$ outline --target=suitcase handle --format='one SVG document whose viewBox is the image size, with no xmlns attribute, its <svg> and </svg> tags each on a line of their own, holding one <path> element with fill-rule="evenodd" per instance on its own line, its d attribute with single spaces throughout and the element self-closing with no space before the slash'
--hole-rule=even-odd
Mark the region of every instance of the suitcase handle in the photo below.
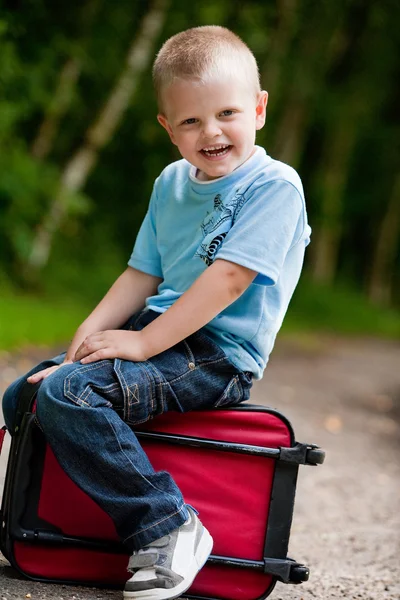
<svg viewBox="0 0 400 600">
<path fill-rule="evenodd" d="M 294 446 L 290 447 L 269 448 L 265 447 L 233 442 L 219 441 L 189 436 L 158 432 L 134 431 L 139 439 L 161 441 L 177 445 L 200 447 L 224 451 L 236 452 L 242 454 L 248 454 L 260 456 L 298 465 L 312 465 L 323 464 L 325 457 L 325 451 L 313 444 L 307 444 L 296 442 Z"/>
</svg>

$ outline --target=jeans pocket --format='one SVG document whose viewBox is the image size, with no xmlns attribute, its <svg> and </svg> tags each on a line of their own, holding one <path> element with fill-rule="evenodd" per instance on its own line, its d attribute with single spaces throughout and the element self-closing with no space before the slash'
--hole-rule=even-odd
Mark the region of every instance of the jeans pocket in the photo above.
<svg viewBox="0 0 400 600">
<path fill-rule="evenodd" d="M 197 365 L 203 365 L 213 363 L 227 362 L 227 357 L 221 347 L 217 345 L 214 341 L 201 330 L 198 331 L 186 338 L 182 343 L 184 343 L 186 347 L 186 352 L 189 359 L 190 360 Z"/>
<path fill-rule="evenodd" d="M 139 362 L 132 362 L 119 359 L 114 359 L 114 371 L 119 381 L 123 396 L 124 402 L 124 421 L 130 425 L 137 425 L 145 422 L 154 416 L 164 411 L 164 393 L 165 383 L 161 375 L 149 361 Z"/>
<path fill-rule="evenodd" d="M 154 356 L 148 361 L 154 368 L 157 372 L 162 373 L 163 381 L 170 383 L 185 377 L 191 374 L 196 369 L 197 361 L 187 340 L 185 339 L 166 350 Z"/>
<path fill-rule="evenodd" d="M 242 385 L 239 379 L 239 375 L 234 375 L 231 379 L 220 397 L 214 405 L 215 408 L 223 406 L 234 405 L 240 403 L 244 398 Z"/>
<path fill-rule="evenodd" d="M 62 366 L 59 370 L 49 376 L 53 382 L 55 378 L 61 379 L 63 383 L 63 390 L 64 396 L 79 406 L 89 408 L 108 407 L 112 407 L 114 398 L 118 395 L 118 383 L 113 379 L 112 366 L 112 361 L 107 359 L 84 365 L 75 362 L 71 365 Z"/>
</svg>

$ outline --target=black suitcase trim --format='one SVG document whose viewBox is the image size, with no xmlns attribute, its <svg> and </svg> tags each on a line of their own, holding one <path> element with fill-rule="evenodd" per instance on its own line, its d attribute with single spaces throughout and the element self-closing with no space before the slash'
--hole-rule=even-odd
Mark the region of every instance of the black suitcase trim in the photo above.
<svg viewBox="0 0 400 600">
<path fill-rule="evenodd" d="M 295 441 L 293 429 L 287 418 L 278 411 L 270 408 L 245 403 L 241 405 L 216 409 L 221 410 L 264 412 L 277 416 L 287 426 L 291 440 L 291 448 L 268 448 L 158 432 L 135 432 L 139 439 L 155 439 L 170 443 L 210 448 L 217 450 L 250 454 L 271 458 L 276 461 L 271 495 L 269 516 L 264 548 L 264 557 L 262 561 L 258 561 L 211 555 L 207 561 L 211 564 L 218 564 L 262 571 L 273 576 L 271 585 L 258 600 L 262 600 L 269 596 L 278 580 L 285 583 L 297 584 L 309 579 L 309 571 L 307 567 L 287 557 L 287 551 L 292 519 L 299 463 L 313 465 L 323 463 L 325 452 L 313 444 L 300 444 Z M 22 527 L 21 520 L 24 509 L 23 502 L 7 512 L 11 497 L 22 499 L 32 471 L 27 469 L 23 459 L 38 449 L 38 445 L 33 440 L 42 438 L 44 448 L 45 441 L 34 416 L 31 412 L 38 385 L 33 391 L 30 385 L 23 388 L 11 449 L 4 490 L 1 516 L 2 528 L 0 536 L 0 548 L 15 569 L 25 577 L 35 581 L 103 587 L 117 587 L 91 582 L 51 580 L 31 576 L 21 570 L 15 560 L 13 552 L 13 541 L 22 541 L 61 546 L 71 546 L 115 553 L 127 553 L 122 544 L 65 536 L 53 526 L 40 521 L 35 513 L 40 493 L 40 481 L 37 482 L 35 493 L 36 501 L 29 512 L 29 520 L 34 522 L 34 529 Z M 190 600 L 219 600 L 210 597 L 186 595 Z M 40 473 L 44 456 L 43 451 L 41 461 L 35 460 L 35 466 Z M 28 470 L 28 477 L 22 474 Z"/>
</svg>

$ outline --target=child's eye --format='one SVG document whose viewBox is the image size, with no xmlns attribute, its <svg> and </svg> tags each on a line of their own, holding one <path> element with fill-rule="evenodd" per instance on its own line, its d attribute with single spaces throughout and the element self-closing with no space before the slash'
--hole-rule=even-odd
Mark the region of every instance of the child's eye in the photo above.
<svg viewBox="0 0 400 600">
<path fill-rule="evenodd" d="M 228 110 L 224 110 L 221 114 L 222 116 L 226 116 L 228 117 L 233 115 L 234 113 L 235 112 L 231 109 L 226 109 Z"/>
<path fill-rule="evenodd" d="M 188 125 L 195 124 L 197 120 L 194 118 L 190 118 L 188 119 L 184 120 L 182 124 L 184 125 Z"/>
</svg>

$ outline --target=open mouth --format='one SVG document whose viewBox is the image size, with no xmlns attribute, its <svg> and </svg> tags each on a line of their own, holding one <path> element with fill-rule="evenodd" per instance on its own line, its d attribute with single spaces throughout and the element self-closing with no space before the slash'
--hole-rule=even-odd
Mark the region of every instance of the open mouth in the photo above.
<svg viewBox="0 0 400 600">
<path fill-rule="evenodd" d="M 200 151 L 203 156 L 213 159 L 214 158 L 220 158 L 225 156 L 228 154 L 232 147 L 231 145 L 226 144 L 224 145 L 211 146 L 204 148 Z"/>
</svg>

